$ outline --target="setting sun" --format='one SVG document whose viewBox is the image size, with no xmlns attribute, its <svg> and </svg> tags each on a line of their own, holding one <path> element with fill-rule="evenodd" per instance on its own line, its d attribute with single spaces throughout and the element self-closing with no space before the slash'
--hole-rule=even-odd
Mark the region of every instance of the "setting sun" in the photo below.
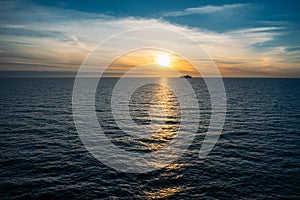
<svg viewBox="0 0 300 200">
<path fill-rule="evenodd" d="M 169 55 L 165 54 L 161 55 L 159 55 L 157 59 L 157 63 L 161 66 L 166 67 L 168 67 L 170 62 L 170 58 Z"/>
</svg>

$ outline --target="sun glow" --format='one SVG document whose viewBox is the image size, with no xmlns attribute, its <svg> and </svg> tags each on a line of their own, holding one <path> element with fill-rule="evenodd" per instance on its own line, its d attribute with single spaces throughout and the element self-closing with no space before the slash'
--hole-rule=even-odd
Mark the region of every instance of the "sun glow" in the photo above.
<svg viewBox="0 0 300 200">
<path fill-rule="evenodd" d="M 168 67 L 170 63 L 170 59 L 169 55 L 165 54 L 161 54 L 163 55 L 159 55 L 157 58 L 157 61 L 158 65 L 162 66 L 163 67 Z"/>
</svg>

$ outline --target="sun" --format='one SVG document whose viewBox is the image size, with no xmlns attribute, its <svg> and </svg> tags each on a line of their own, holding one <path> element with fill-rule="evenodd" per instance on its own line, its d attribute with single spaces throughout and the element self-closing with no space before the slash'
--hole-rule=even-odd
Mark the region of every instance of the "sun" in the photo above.
<svg viewBox="0 0 300 200">
<path fill-rule="evenodd" d="M 161 54 L 163 55 L 159 55 L 157 58 L 157 62 L 158 64 L 159 65 L 163 67 L 168 67 L 170 63 L 170 58 L 168 54 Z"/>
</svg>

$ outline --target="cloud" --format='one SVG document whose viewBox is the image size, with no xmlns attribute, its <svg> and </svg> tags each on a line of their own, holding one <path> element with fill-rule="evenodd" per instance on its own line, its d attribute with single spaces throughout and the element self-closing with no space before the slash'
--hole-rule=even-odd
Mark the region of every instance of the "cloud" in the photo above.
<svg viewBox="0 0 300 200">
<path fill-rule="evenodd" d="M 2 6 L 0 1 L 0 10 L 1 16 L 0 25 L 1 29 L 0 36 L 0 70 L 13 71 L 76 71 L 90 51 L 98 44 L 112 35 L 124 31 L 135 28 L 150 27 L 173 30 L 189 36 L 205 49 L 216 62 L 220 70 L 224 76 L 257 76 L 261 71 L 261 75 L 272 76 L 278 76 L 285 71 L 279 69 L 290 69 L 284 74 L 287 76 L 289 72 L 293 73 L 299 76 L 299 51 L 295 50 L 291 52 L 291 47 L 287 46 L 277 46 L 273 48 L 264 48 L 264 44 L 274 40 L 285 33 L 285 28 L 280 26 L 254 27 L 228 31 L 222 33 L 179 25 L 157 19 L 149 19 L 132 17 L 118 18 L 101 14 L 94 14 L 56 8 L 43 7 L 32 5 L 20 5 L 6 2 L 6 6 Z M 206 6 L 198 8 L 192 8 L 182 11 L 181 16 L 190 13 L 210 13 L 223 11 L 247 6 L 247 4 L 230 4 L 232 5 L 214 6 Z M 204 67 L 208 61 L 200 58 L 196 52 L 190 52 L 192 43 L 186 43 L 174 40 L 171 45 L 178 47 L 179 46 L 193 57 L 196 63 Z M 160 34 L 152 37 L 157 39 L 150 41 L 145 41 L 141 35 L 133 35 L 129 36 L 137 43 L 154 46 L 168 41 L 162 41 Z M 108 54 L 126 47 L 127 43 L 113 45 L 102 51 Z M 106 67 L 102 65 L 103 58 L 99 57 L 97 67 Z M 295 60 L 295 64 L 290 62 Z M 125 67 L 129 63 L 124 63 Z"/>
<path fill-rule="evenodd" d="M 242 8 L 248 6 L 248 4 L 226 4 L 220 6 L 208 5 L 200 7 L 188 8 L 184 10 L 175 12 L 170 12 L 163 14 L 163 17 L 175 17 L 191 15 L 202 14 L 208 14 L 212 13 L 228 11 L 234 9 Z"/>
</svg>

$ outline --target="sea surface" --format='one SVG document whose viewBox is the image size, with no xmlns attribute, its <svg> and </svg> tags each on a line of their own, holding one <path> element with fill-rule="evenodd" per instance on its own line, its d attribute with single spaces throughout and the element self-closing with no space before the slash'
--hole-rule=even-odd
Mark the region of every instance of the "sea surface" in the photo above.
<svg viewBox="0 0 300 200">
<path fill-rule="evenodd" d="M 225 78 L 224 82 L 227 98 L 227 109 L 225 125 L 217 144 L 205 158 L 199 159 L 198 153 L 207 130 L 211 114 L 210 97 L 206 86 L 202 79 L 188 79 L 197 96 L 201 115 L 196 136 L 186 153 L 165 168 L 143 174 L 119 172 L 101 163 L 85 148 L 77 133 L 72 114 L 72 95 L 74 78 L 1 78 L 0 84 L 0 199 L 300 199 L 300 79 Z M 159 125 L 161 131 L 149 130 L 154 133 L 150 138 L 133 140 L 130 136 L 123 133 L 114 120 L 111 110 L 111 95 L 117 78 L 103 78 L 97 89 L 95 106 L 98 121 L 108 138 L 117 146 L 131 152 L 147 153 L 161 150 L 175 137 L 180 127 L 180 105 L 177 98 L 168 88 L 153 84 L 149 84 L 139 88 L 131 96 L 129 108 L 131 118 L 139 126 L 155 127 Z M 169 79 L 170 84 L 176 83 L 176 79 Z"/>
</svg>

